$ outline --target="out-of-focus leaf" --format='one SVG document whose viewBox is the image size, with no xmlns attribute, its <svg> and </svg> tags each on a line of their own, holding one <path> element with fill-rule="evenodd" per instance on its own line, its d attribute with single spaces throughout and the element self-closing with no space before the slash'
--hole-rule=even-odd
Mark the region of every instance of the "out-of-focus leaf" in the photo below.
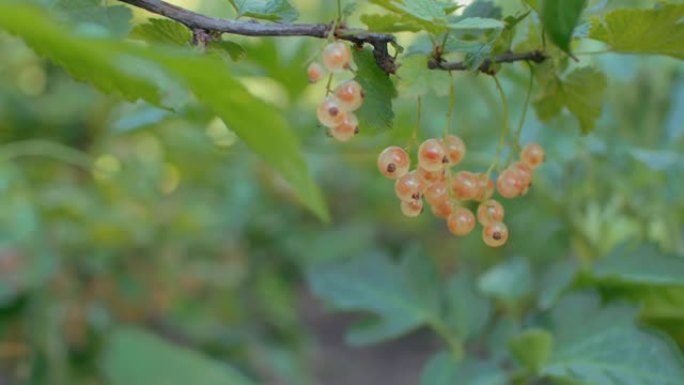
<svg viewBox="0 0 684 385">
<path fill-rule="evenodd" d="M 502 369 L 491 362 L 470 357 L 460 362 L 456 360 L 449 352 L 440 352 L 432 357 L 426 364 L 421 374 L 421 385 L 503 385 L 507 384 L 506 374 Z"/>
<path fill-rule="evenodd" d="M 491 311 L 491 305 L 489 301 L 477 292 L 475 282 L 471 275 L 465 271 L 461 271 L 454 276 L 448 283 L 446 294 L 446 321 L 454 330 L 458 336 L 464 339 L 478 335 L 484 328 L 487 324 Z"/>
<path fill-rule="evenodd" d="M 540 370 L 548 361 L 551 355 L 553 346 L 553 336 L 547 331 L 543 329 L 528 329 L 512 338 L 509 342 L 509 347 L 513 356 L 525 367 L 534 373 Z"/>
<path fill-rule="evenodd" d="M 129 35 L 133 38 L 143 40 L 150 42 L 173 45 L 188 46 L 192 39 L 192 34 L 188 28 L 177 22 L 167 19 L 151 18 L 146 23 L 135 26 Z"/>
<path fill-rule="evenodd" d="M 363 311 L 371 313 L 373 317 L 354 326 L 347 335 L 347 340 L 352 344 L 356 345 L 373 343 L 398 336 L 413 330 L 438 317 L 440 312 L 439 283 L 436 273 L 430 263 L 425 260 L 424 256 L 411 254 L 399 264 L 392 263 L 386 256 L 379 254 L 371 254 L 350 260 L 317 266 L 309 271 L 308 278 L 314 293 L 338 310 L 349 311 Z"/>
<path fill-rule="evenodd" d="M 371 51 L 366 49 L 354 50 L 354 59 L 358 69 L 356 76 L 356 80 L 360 83 L 364 90 L 365 96 L 363 105 L 357 112 L 361 131 L 368 130 L 382 130 L 391 128 L 393 125 L 394 113 L 392 107 L 392 99 L 397 96 L 397 92 L 392 81 L 386 73 L 379 68 Z"/>
<path fill-rule="evenodd" d="M 225 57 L 226 56 L 233 61 L 237 61 L 242 59 L 246 57 L 246 50 L 240 45 L 234 42 L 225 40 L 219 40 L 215 41 L 211 41 L 208 46 L 209 50 Z"/>
<path fill-rule="evenodd" d="M 546 310 L 552 307 L 572 283 L 578 270 L 578 263 L 568 260 L 561 260 L 553 264 L 542 274 L 539 285 L 538 305 L 540 309 Z"/>
<path fill-rule="evenodd" d="M 635 324 L 637 309 L 624 304 L 613 304 L 601 308 L 598 296 L 594 294 L 579 294 L 568 297 L 559 303 L 552 313 L 554 344 L 554 352 L 549 362 L 542 370 L 543 374 L 555 377 L 563 377 L 595 384 L 626 385 L 641 385 L 649 383 L 667 385 L 678 385 L 684 377 L 684 368 L 682 355 L 672 343 L 663 336 L 638 328 Z"/>
<path fill-rule="evenodd" d="M 472 17 L 465 18 L 452 22 L 448 23 L 448 28 L 452 30 L 477 30 L 498 29 L 504 27 L 504 23 L 499 20 L 488 18 Z"/>
<path fill-rule="evenodd" d="M 422 30 L 422 26 L 418 23 L 417 23 L 412 19 L 400 14 L 365 14 L 360 17 L 361 22 L 365 24 L 369 30 L 379 32 L 385 32 L 389 33 L 409 31 L 412 32 L 416 32 Z"/>
<path fill-rule="evenodd" d="M 434 32 L 444 30 L 446 26 L 447 20 L 446 15 L 454 9 L 454 4 L 445 1 L 431 0 L 370 0 L 371 3 L 378 5 L 388 10 L 410 18 L 418 22 L 426 29 Z"/>
<path fill-rule="evenodd" d="M 580 19 L 580 16 L 586 4 L 586 0 L 544 0 L 542 4 L 541 17 L 545 30 L 551 41 L 565 52 L 570 52 L 570 44 L 573 32 Z"/>
<path fill-rule="evenodd" d="M 593 265 L 592 274 L 595 280 L 603 283 L 625 285 L 672 286 L 684 286 L 684 258 L 679 256 L 662 254 L 655 245 L 647 245 L 631 250 L 625 246 L 616 248 L 608 257 L 599 260 Z"/>
<path fill-rule="evenodd" d="M 400 96 L 408 98 L 414 98 L 419 96 L 423 96 L 430 92 L 434 92 L 438 96 L 447 96 L 449 91 L 450 84 L 453 80 L 446 71 L 426 71 L 426 58 L 421 55 L 413 55 L 404 59 L 397 73 L 399 79 L 398 84 L 398 89 Z"/>
<path fill-rule="evenodd" d="M 299 13 L 288 0 L 229 0 L 235 9 L 239 16 L 245 16 L 260 19 L 279 22 L 293 22 L 299 17 Z"/>
<path fill-rule="evenodd" d="M 105 374 L 112 385 L 147 385 L 151 384 L 182 385 L 192 384 L 201 385 L 249 385 L 253 383 L 228 365 L 207 358 L 194 351 L 173 345 L 153 335 L 138 329 L 128 328 L 119 328 L 113 332 L 108 341 L 104 352 L 102 364 Z"/>
<path fill-rule="evenodd" d="M 517 257 L 495 266 L 484 273 L 480 278 L 478 284 L 479 289 L 484 293 L 505 302 L 514 302 L 523 298 L 531 293 L 533 286 L 533 277 L 529 261 L 523 258 Z"/>
<path fill-rule="evenodd" d="M 484 0 L 477 0 L 472 3 L 466 7 L 463 11 L 462 15 L 467 18 L 474 18 L 472 17 L 480 18 L 495 19 L 500 20 L 502 17 L 502 10 L 500 6 L 495 5 L 492 1 Z"/>
<path fill-rule="evenodd" d="M 681 24 L 684 17 L 684 4 L 662 4 L 656 8 L 648 10 L 642 9 L 619 9 L 610 12 L 601 17 L 592 17 L 589 37 L 603 42 L 609 45 L 612 51 L 628 53 L 658 54 L 672 56 L 684 60 L 684 29 Z"/>
<path fill-rule="evenodd" d="M 127 35 L 131 28 L 132 11 L 127 7 L 122 5 L 105 6 L 101 0 L 58 0 L 54 3 L 53 8 L 63 15 L 67 16 L 69 20 L 77 25 L 82 25 L 88 23 L 100 26 L 106 30 L 111 36 L 122 37 Z"/>
</svg>

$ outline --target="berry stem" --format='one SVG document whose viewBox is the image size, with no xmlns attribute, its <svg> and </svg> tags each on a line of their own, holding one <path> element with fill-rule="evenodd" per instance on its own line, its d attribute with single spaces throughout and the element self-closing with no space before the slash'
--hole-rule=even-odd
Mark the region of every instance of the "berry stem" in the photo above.
<svg viewBox="0 0 684 385">
<path fill-rule="evenodd" d="M 503 116 L 502 129 L 500 134 L 499 143 L 498 143 L 494 160 L 487 171 L 487 177 L 489 177 L 494 168 L 498 167 L 502 150 L 503 150 L 509 131 L 509 108 L 507 99 L 503 89 L 500 82 L 496 76 L 492 76 L 495 82 L 497 90 L 501 99 Z"/>
<path fill-rule="evenodd" d="M 520 152 L 522 147 L 520 143 L 520 139 L 523 127 L 526 120 L 527 111 L 529 107 L 529 103 L 531 98 L 531 94 L 533 86 L 533 77 L 534 73 L 532 65 L 528 63 L 529 71 L 529 80 L 524 103 L 521 116 L 516 129 L 514 136 L 513 144 L 515 152 Z M 509 160 L 512 158 L 513 154 L 512 152 L 509 156 Z"/>
<path fill-rule="evenodd" d="M 326 85 L 326 96 L 330 95 L 333 91 L 331 87 L 333 78 L 333 74 L 331 72 L 328 76 L 328 79 Z"/>
<path fill-rule="evenodd" d="M 446 121 L 443 132 L 443 139 L 446 140 L 453 120 L 453 115 L 455 107 L 455 88 L 454 84 L 453 75 L 449 73 L 450 77 L 449 98 L 448 110 L 447 111 Z"/>
<path fill-rule="evenodd" d="M 342 9 L 341 0 L 337 0 L 337 22 L 338 24 L 341 23 L 342 19 Z"/>
<path fill-rule="evenodd" d="M 421 119 L 422 103 L 422 99 L 419 95 L 417 98 L 416 111 L 416 123 L 413 128 L 410 141 L 406 151 L 410 152 L 413 147 L 417 145 L 418 141 L 418 131 L 420 127 Z"/>
<path fill-rule="evenodd" d="M 427 322 L 430 328 L 439 336 L 445 340 L 454 359 L 454 360 L 459 361 L 463 358 L 464 350 L 463 343 L 460 338 L 452 333 L 446 325 L 441 320 L 435 319 L 429 319 Z"/>
</svg>

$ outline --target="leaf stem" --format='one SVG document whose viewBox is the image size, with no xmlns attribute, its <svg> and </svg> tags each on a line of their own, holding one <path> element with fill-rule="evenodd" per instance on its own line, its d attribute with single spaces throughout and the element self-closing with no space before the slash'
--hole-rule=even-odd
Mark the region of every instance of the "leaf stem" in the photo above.
<svg viewBox="0 0 684 385">
<path fill-rule="evenodd" d="M 428 319 L 427 322 L 428 325 L 437 335 L 445 340 L 454 359 L 454 360 L 459 361 L 463 358 L 464 354 L 464 348 L 463 343 L 459 337 L 450 332 L 450 331 L 444 322 L 438 319 Z"/>
<path fill-rule="evenodd" d="M 501 99 L 502 107 L 503 117 L 502 127 L 499 140 L 496 151 L 495 158 L 487 171 L 488 178 L 495 167 L 498 168 L 502 150 L 503 150 L 509 131 L 509 108 L 507 99 L 500 82 L 496 76 L 492 76 L 495 82 L 498 93 Z"/>
<path fill-rule="evenodd" d="M 22 157 L 45 157 L 75 166 L 89 172 L 93 170 L 94 164 L 93 159 L 86 153 L 79 151 L 67 146 L 54 142 L 42 140 L 26 140 L 11 143 L 0 146 L 0 159 L 4 159 L 9 160 Z"/>
<path fill-rule="evenodd" d="M 407 152 L 410 152 L 415 145 L 416 147 L 418 140 L 418 131 L 420 127 L 421 122 L 422 110 L 422 99 L 419 95 L 417 98 L 416 111 L 416 123 L 413 128 L 411 136 L 410 141 L 407 147 Z"/>
<path fill-rule="evenodd" d="M 448 110 L 447 109 L 446 122 L 443 131 L 443 139 L 446 140 L 450 130 L 451 125 L 452 125 L 455 106 L 455 89 L 453 75 L 449 71 L 450 80 Z"/>
<path fill-rule="evenodd" d="M 516 152 L 518 152 L 521 150 L 521 146 L 520 139 L 523 127 L 525 122 L 531 96 L 533 85 L 533 79 L 534 71 L 532 66 L 528 62 L 529 72 L 529 78 L 528 85 L 526 93 L 526 97 L 524 103 L 521 116 L 519 120 L 518 125 L 514 134 L 513 142 L 513 146 Z"/>
</svg>

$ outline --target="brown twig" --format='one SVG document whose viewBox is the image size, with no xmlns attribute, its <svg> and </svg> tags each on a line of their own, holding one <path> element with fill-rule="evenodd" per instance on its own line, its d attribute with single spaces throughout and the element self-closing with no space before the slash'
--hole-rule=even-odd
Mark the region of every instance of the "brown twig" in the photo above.
<svg viewBox="0 0 684 385">
<path fill-rule="evenodd" d="M 492 69 L 492 64 L 501 63 L 510 63 L 520 61 L 524 61 L 537 63 L 541 63 L 548 58 L 544 52 L 537 50 L 533 51 L 518 53 L 508 52 L 492 58 L 485 59 L 478 68 L 478 70 L 484 73 L 490 73 Z M 458 71 L 468 70 L 469 66 L 464 62 L 447 62 L 431 59 L 428 63 L 428 68 L 437 70 Z"/>
</svg>

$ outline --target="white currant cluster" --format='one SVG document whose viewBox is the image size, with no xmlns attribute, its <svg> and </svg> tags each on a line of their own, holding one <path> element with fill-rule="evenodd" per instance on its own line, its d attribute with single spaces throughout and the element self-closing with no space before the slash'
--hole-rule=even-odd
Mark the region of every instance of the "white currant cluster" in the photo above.
<svg viewBox="0 0 684 385">
<path fill-rule="evenodd" d="M 319 122 L 328 129 L 329 134 L 338 141 L 347 142 L 359 132 L 357 115 L 353 112 L 362 106 L 364 95 L 364 90 L 356 80 L 346 80 L 337 85 L 319 105 L 317 109 L 317 117 Z M 349 46 L 339 41 L 328 44 L 325 48 L 322 56 L 323 66 L 317 62 L 312 62 L 309 66 L 307 72 L 309 81 L 313 83 L 320 81 L 328 71 L 333 74 L 352 69 L 352 55 Z"/>
<path fill-rule="evenodd" d="M 410 170 L 411 163 L 409 155 L 403 148 L 391 146 L 381 152 L 377 161 L 378 168 L 382 175 L 395 181 L 395 193 L 399 199 L 402 213 L 409 217 L 416 217 L 424 211 L 424 199 L 431 207 L 432 214 L 440 218 L 444 218 L 451 233 L 458 236 L 464 236 L 473 231 L 477 221 L 483 226 L 482 237 L 485 244 L 491 247 L 499 247 L 507 242 L 509 235 L 507 226 L 503 223 L 504 209 L 502 203 L 490 198 L 494 195 L 495 185 L 488 173 L 474 173 L 467 171 L 452 172 L 452 167 L 460 163 L 466 154 L 466 145 L 458 136 L 448 135 L 443 139 L 432 138 L 423 142 L 417 150 L 418 168 Z M 514 163 L 500 174 L 496 184 L 499 194 L 505 198 L 512 198 L 524 195 L 531 185 L 533 169 L 541 165 L 544 159 L 544 153 L 542 147 L 536 144 L 529 144 L 521 151 L 521 160 Z M 468 201 L 480 202 L 477 208 L 477 216 L 463 204 Z"/>
</svg>

